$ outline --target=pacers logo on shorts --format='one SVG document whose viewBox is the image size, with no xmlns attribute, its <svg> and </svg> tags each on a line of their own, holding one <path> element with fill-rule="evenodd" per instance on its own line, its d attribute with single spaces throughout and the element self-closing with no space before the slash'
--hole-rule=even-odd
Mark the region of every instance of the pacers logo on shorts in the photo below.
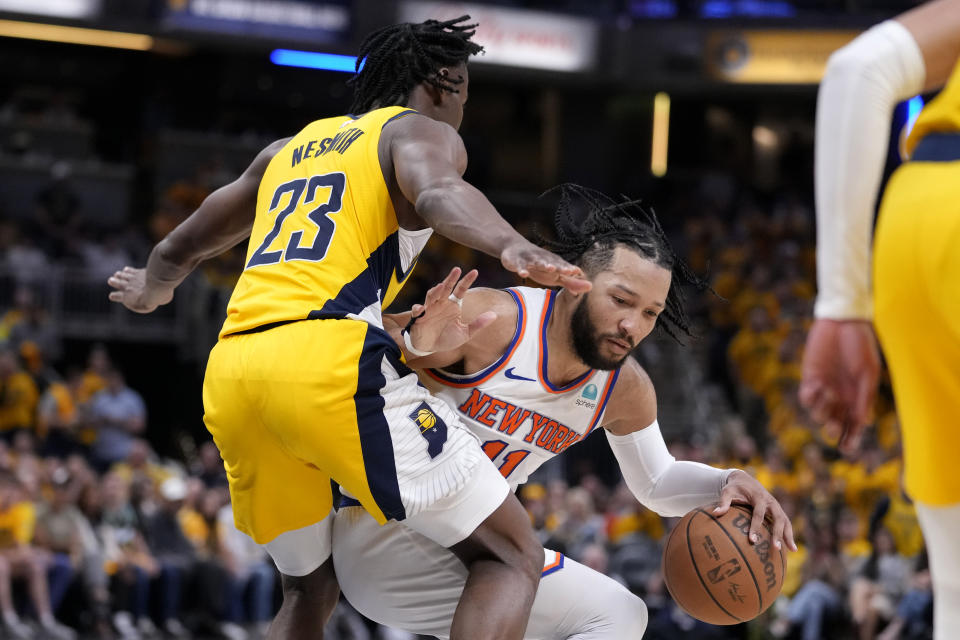
<svg viewBox="0 0 960 640">
<path fill-rule="evenodd" d="M 416 424 L 420 431 L 420 433 L 428 443 L 427 451 L 431 458 L 434 458 L 441 453 L 443 446 L 447 439 L 447 426 L 443 420 L 433 412 L 433 411 L 425 402 L 421 402 L 415 410 L 409 414 L 410 419 Z"/>
</svg>

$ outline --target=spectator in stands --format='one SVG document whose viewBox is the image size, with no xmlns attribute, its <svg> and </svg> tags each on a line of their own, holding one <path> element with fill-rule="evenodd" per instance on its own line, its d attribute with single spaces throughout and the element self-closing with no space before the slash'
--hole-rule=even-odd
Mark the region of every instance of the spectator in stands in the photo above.
<svg viewBox="0 0 960 640">
<path fill-rule="evenodd" d="M 69 471 L 62 466 L 55 469 L 51 477 L 52 496 L 49 502 L 38 505 L 36 539 L 38 545 L 52 552 L 57 561 L 69 563 L 81 577 L 86 608 L 90 613 L 90 623 L 98 637 L 109 637 L 109 622 L 110 608 L 108 579 L 104 569 L 103 549 L 89 521 L 76 505 L 79 487 L 73 483 Z M 55 602 L 59 599 L 51 592 L 51 599 Z"/>
<path fill-rule="evenodd" d="M 898 604 L 895 616 L 888 626 L 877 636 L 877 640 L 926 640 L 933 636 L 933 600 L 932 585 L 927 555 L 924 551 L 918 556 L 915 571 L 910 581 L 910 588 Z"/>
<path fill-rule="evenodd" d="M 96 437 L 91 446 L 91 456 L 94 464 L 102 470 L 130 455 L 136 436 L 144 431 L 146 424 L 146 413 L 145 406 L 140 394 L 126 386 L 122 373 L 116 369 L 110 369 L 106 375 L 107 386 L 90 398 L 89 415 L 91 426 L 96 432 Z"/>
<path fill-rule="evenodd" d="M 593 499 L 587 490 L 580 487 L 574 487 L 567 491 L 564 514 L 548 545 L 555 549 L 561 550 L 568 555 L 575 558 L 579 557 L 583 548 L 592 543 L 604 543 L 606 539 L 604 518 L 595 511 Z"/>
<path fill-rule="evenodd" d="M 894 618 L 897 604 L 907 591 L 912 571 L 911 562 L 897 552 L 893 537 L 888 530 L 880 526 L 872 536 L 873 551 L 865 564 L 864 569 L 850 586 L 850 610 L 861 640 L 871 640 L 879 629 Z"/>
<path fill-rule="evenodd" d="M 229 609 L 228 620 L 238 625 L 246 621 L 253 624 L 255 633 L 259 638 L 264 636 L 272 618 L 273 612 L 273 594 L 276 575 L 276 569 L 261 546 L 256 544 L 251 538 L 237 529 L 233 517 L 232 506 L 229 501 L 220 508 L 216 518 L 217 524 L 218 548 L 225 564 L 234 576 L 234 590 L 229 596 Z"/>
<path fill-rule="evenodd" d="M 114 626 L 122 638 L 139 638 L 139 631 L 149 636 L 156 630 L 149 616 L 150 579 L 159 574 L 159 566 L 144 540 L 142 524 L 129 500 L 129 486 L 119 474 L 109 473 L 104 476 L 99 489 L 96 484 L 87 485 L 81 495 L 81 504 L 88 516 L 99 520 L 98 530 L 103 546 L 107 572 L 112 578 L 112 587 L 116 612 L 113 617 Z"/>
<path fill-rule="evenodd" d="M 10 442 L 17 431 L 23 429 L 29 430 L 33 428 L 38 397 L 37 388 L 31 376 L 22 370 L 16 355 L 8 345 L 0 343 L 0 436 Z"/>
<path fill-rule="evenodd" d="M 69 162 L 62 160 L 51 165 L 49 182 L 40 189 L 36 196 L 36 211 L 35 220 L 43 234 L 53 256 L 62 257 L 67 253 L 66 247 L 81 225 L 80 209 L 81 201 L 71 183 L 72 167 Z"/>
<path fill-rule="evenodd" d="M 78 396 L 82 378 L 77 371 L 71 373 L 66 382 L 56 379 L 51 381 L 41 395 L 37 410 L 36 431 L 40 446 L 40 451 L 43 455 L 64 458 L 79 449 L 78 435 L 82 424 L 83 415 L 82 408 L 78 401 Z"/>
<path fill-rule="evenodd" d="M 0 323 L 0 336 L 6 330 L 8 340 L 14 350 L 22 353 L 21 348 L 26 343 L 33 343 L 45 362 L 55 361 L 59 356 L 59 341 L 57 333 L 50 321 L 45 309 L 40 302 L 34 289 L 25 285 L 19 285 L 14 293 L 14 307 L 4 315 Z M 27 367 L 37 373 L 42 367 Z"/>
<path fill-rule="evenodd" d="M 215 444 L 211 441 L 206 441 L 200 446 L 198 458 L 193 475 L 199 478 L 207 488 L 226 487 L 227 483 L 226 474 L 223 461 Z"/>
<path fill-rule="evenodd" d="M 194 548 L 182 529 L 178 515 L 180 509 L 187 494 L 187 484 L 182 478 L 174 476 L 164 481 L 160 487 L 159 503 L 156 512 L 149 516 L 145 524 L 145 536 L 151 552 L 157 559 L 160 571 L 157 582 L 159 591 L 161 619 L 163 628 L 172 637 L 185 637 L 189 634 L 180 620 L 181 600 L 182 592 L 194 566 L 196 553 Z"/>
<path fill-rule="evenodd" d="M 54 566 L 49 552 L 32 545 L 36 516 L 33 504 L 22 499 L 18 481 L 13 474 L 3 471 L 0 475 L 0 612 L 6 632 L 15 638 L 30 638 L 34 635 L 19 618 L 13 606 L 11 578 L 22 577 L 26 579 L 30 599 L 44 633 L 55 640 L 73 640 L 77 635 L 70 629 L 62 625 L 54 618 L 50 595 L 51 588 L 62 595 L 71 578 L 69 566 Z M 57 570 L 52 573 L 53 583 L 48 585 L 47 571 L 52 565 Z"/>
</svg>

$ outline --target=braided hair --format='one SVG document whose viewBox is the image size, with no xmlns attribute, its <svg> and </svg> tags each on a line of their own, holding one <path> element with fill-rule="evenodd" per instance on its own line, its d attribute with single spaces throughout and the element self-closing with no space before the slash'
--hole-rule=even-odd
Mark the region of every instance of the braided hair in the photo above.
<svg viewBox="0 0 960 640">
<path fill-rule="evenodd" d="M 476 23 L 464 24 L 471 16 L 466 15 L 447 21 L 428 20 L 422 23 L 403 23 L 384 27 L 370 34 L 361 44 L 356 66 L 356 75 L 347 82 L 354 86 L 355 94 L 350 113 L 359 114 L 381 107 L 404 104 L 415 87 L 422 82 L 427 82 L 441 91 L 458 93 L 457 85 L 463 83 L 462 79 L 441 76 L 438 72 L 441 68 L 466 63 L 469 57 L 483 51 L 483 47 L 471 41 L 477 27 Z"/>
<path fill-rule="evenodd" d="M 709 284 L 695 274 L 675 253 L 653 210 L 643 207 L 640 200 L 632 200 L 622 195 L 618 201 L 597 191 L 574 184 L 563 184 L 547 192 L 560 191 L 560 201 L 554 216 L 554 239 L 549 239 L 540 234 L 540 243 L 568 261 L 581 267 L 588 276 L 592 276 L 609 267 L 618 246 L 625 246 L 658 265 L 670 271 L 674 282 L 683 285 L 692 285 L 698 290 L 710 289 Z M 685 294 L 679 286 L 671 286 L 665 302 L 665 307 L 656 324 L 676 341 L 682 343 L 680 336 L 694 337 L 684 308 Z M 585 216 L 579 213 L 584 205 L 587 211 Z"/>
</svg>

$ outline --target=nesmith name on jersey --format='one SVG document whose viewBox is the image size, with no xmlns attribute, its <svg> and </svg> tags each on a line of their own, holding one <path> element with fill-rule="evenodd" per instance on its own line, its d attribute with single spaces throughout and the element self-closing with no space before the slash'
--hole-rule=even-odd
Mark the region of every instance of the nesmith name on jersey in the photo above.
<svg viewBox="0 0 960 640">
<path fill-rule="evenodd" d="M 332 151 L 336 151 L 341 155 L 365 132 L 358 128 L 350 128 L 339 132 L 333 138 L 325 138 L 321 140 L 312 140 L 307 144 L 294 148 L 292 152 L 291 167 L 295 166 L 303 160 L 313 157 L 318 157 L 326 154 Z"/>
<path fill-rule="evenodd" d="M 464 415 L 482 424 L 512 436 L 525 422 L 529 431 L 523 440 L 553 453 L 560 453 L 580 439 L 583 435 L 548 417 L 491 396 L 473 387 L 470 397 L 457 408 Z"/>
</svg>

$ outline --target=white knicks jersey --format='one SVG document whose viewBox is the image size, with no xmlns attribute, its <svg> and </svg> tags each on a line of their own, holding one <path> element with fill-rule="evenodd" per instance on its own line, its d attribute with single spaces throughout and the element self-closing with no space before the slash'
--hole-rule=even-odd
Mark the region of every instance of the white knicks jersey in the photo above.
<svg viewBox="0 0 960 640">
<path fill-rule="evenodd" d="M 518 287 L 507 289 L 519 307 L 516 332 L 504 354 L 495 362 L 482 371 L 468 375 L 458 375 L 439 369 L 426 369 L 420 377 L 423 384 L 457 411 L 461 419 L 480 440 L 483 449 L 514 489 L 526 481 L 530 474 L 543 463 L 585 437 L 601 424 L 605 408 L 620 371 L 590 370 L 563 387 L 557 387 L 548 380 L 548 354 L 546 330 L 554 305 L 556 291 L 536 288 Z"/>
</svg>

